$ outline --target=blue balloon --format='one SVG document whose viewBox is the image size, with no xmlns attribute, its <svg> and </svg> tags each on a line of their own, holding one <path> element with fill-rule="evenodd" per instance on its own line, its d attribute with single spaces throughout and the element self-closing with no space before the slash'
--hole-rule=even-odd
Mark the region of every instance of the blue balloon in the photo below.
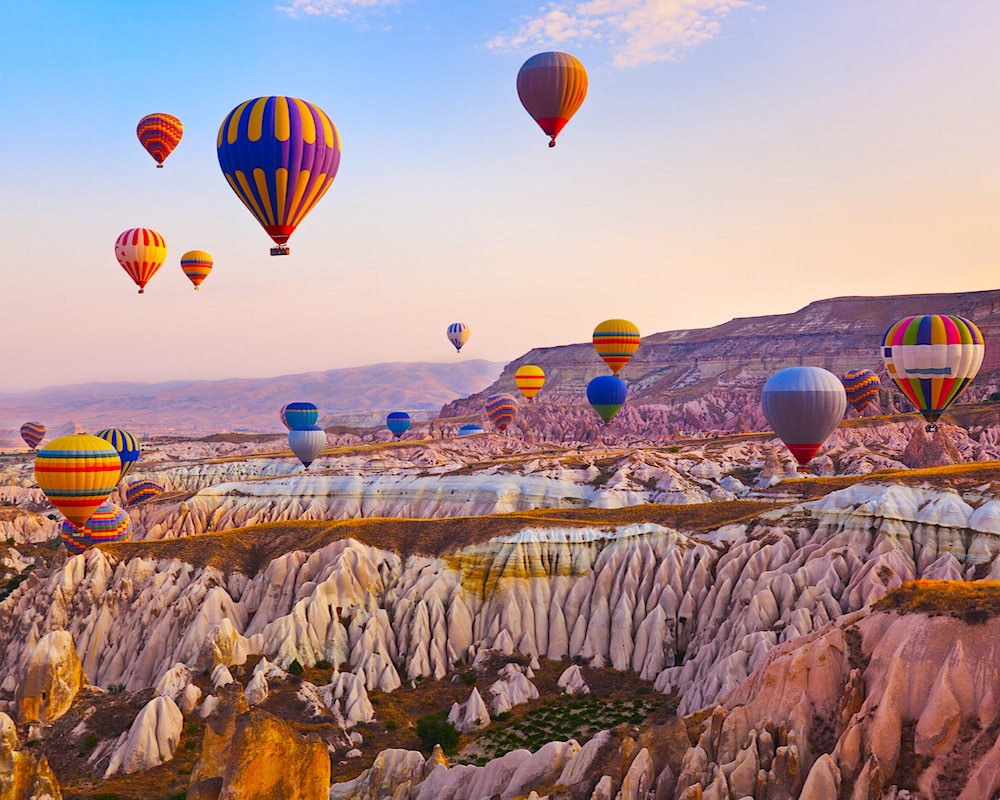
<svg viewBox="0 0 1000 800">
<path fill-rule="evenodd" d="M 458 431 L 458 435 L 461 436 L 480 434 L 485 432 L 481 426 L 473 424 L 466 424 L 468 425 L 461 426 Z"/>
<path fill-rule="evenodd" d="M 624 381 L 614 376 L 598 376 L 589 382 L 587 389 L 587 399 L 606 424 L 610 422 L 625 402 L 627 393 L 627 387 Z"/>
<path fill-rule="evenodd" d="M 387 427 L 395 436 L 398 440 L 408 429 L 411 422 L 410 416 L 405 412 L 394 411 L 388 414 L 386 420 Z"/>
</svg>

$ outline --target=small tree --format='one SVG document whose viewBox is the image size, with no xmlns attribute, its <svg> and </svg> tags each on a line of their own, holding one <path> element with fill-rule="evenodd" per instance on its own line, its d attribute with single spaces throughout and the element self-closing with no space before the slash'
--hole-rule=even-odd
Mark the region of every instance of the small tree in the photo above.
<svg viewBox="0 0 1000 800">
<path fill-rule="evenodd" d="M 423 716 L 417 722 L 416 730 L 425 751 L 431 751 L 435 745 L 440 744 L 444 752 L 449 755 L 454 754 L 457 750 L 460 734 L 456 727 L 447 720 L 444 710 Z"/>
</svg>

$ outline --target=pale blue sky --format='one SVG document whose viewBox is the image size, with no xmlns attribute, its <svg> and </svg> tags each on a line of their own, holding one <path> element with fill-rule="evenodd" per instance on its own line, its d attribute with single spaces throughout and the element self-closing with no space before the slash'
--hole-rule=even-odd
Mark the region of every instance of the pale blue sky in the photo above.
<svg viewBox="0 0 1000 800">
<path fill-rule="evenodd" d="M 595 324 L 608 317 L 629 317 L 646 333 L 716 324 L 735 316 L 786 312 L 825 296 L 995 289 L 1000 265 L 1000 47 L 1000 4 L 987 0 L 807 0 L 754 3 L 696 0 L 555 2 L 207 0 L 172 2 L 0 2 L 3 191 L 0 195 L 5 323 L 1 391 L 87 381 L 265 376 L 387 361 L 441 361 L 463 356 L 507 361 L 534 347 L 587 341 Z M 342 167 L 330 191 L 293 236 L 290 258 L 268 257 L 269 239 L 227 186 L 216 161 L 215 138 L 221 119 L 243 99 L 285 93 L 317 103 L 336 121 L 343 141 Z M 515 76 L 524 59 L 546 48 L 574 52 L 588 67 L 591 93 L 553 151 L 516 99 Z M 168 261 L 140 297 L 112 254 L 116 235 L 135 225 L 155 228 L 169 243 Z M 137 119 L 156 110 L 176 114 L 185 124 L 184 140 L 159 171 L 134 137 Z M 196 294 L 179 270 L 179 256 L 196 247 L 213 253 L 217 268 Z M 444 336 L 452 321 L 469 323 L 473 337 L 457 357 Z"/>
</svg>

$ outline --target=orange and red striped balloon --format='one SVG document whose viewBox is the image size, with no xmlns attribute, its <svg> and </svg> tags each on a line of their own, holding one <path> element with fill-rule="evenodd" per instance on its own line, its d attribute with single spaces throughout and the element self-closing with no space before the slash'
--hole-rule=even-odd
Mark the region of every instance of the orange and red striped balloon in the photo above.
<svg viewBox="0 0 1000 800">
<path fill-rule="evenodd" d="M 543 369 L 535 365 L 523 365 L 515 372 L 515 384 L 525 397 L 530 400 L 538 393 L 544 384 L 545 380 L 545 374 Z"/>
<path fill-rule="evenodd" d="M 142 117 L 137 126 L 137 136 L 142 146 L 157 163 L 157 168 L 163 168 L 163 162 L 175 148 L 182 138 L 183 132 L 183 125 L 177 117 L 164 113 L 155 113 Z"/>
<path fill-rule="evenodd" d="M 596 351 L 616 375 L 626 365 L 638 348 L 640 343 L 640 336 L 639 329 L 632 322 L 621 319 L 611 319 L 601 323 L 594 329 L 592 341 Z"/>
<path fill-rule="evenodd" d="M 180 264 L 183 272 L 194 286 L 195 290 L 198 290 L 201 284 L 213 269 L 213 260 L 211 255 L 205 251 L 197 250 L 193 250 L 185 253 L 181 256 Z"/>
</svg>

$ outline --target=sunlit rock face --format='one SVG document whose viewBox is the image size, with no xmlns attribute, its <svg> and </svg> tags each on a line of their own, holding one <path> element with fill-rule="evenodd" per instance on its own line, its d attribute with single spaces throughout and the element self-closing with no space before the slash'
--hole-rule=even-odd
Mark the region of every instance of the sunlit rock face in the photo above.
<svg viewBox="0 0 1000 800">
<path fill-rule="evenodd" d="M 20 748 L 15 722 L 6 714 L 0 711 L 0 800 L 61 800 L 62 795 L 56 778 L 44 757 L 37 758 L 32 752 Z"/>
<path fill-rule="evenodd" d="M 67 712 L 81 687 L 86 681 L 71 635 L 64 630 L 53 630 L 42 637 L 30 652 L 22 673 L 17 682 L 17 698 L 18 720 L 23 724 L 34 722 L 50 723 L 54 721 Z"/>
</svg>

